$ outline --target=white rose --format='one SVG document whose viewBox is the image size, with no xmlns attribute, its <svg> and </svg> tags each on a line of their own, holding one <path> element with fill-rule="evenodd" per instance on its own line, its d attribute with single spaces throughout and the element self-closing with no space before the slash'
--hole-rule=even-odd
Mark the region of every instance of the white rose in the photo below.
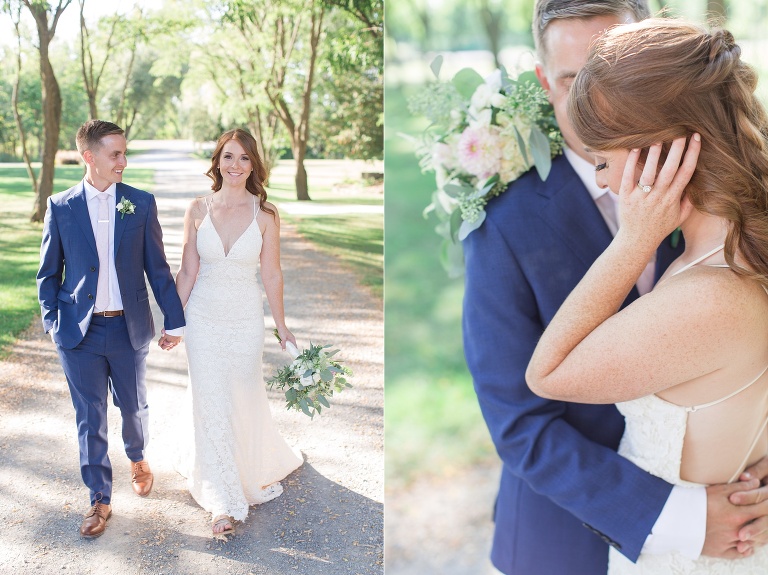
<svg viewBox="0 0 768 575">
<path fill-rule="evenodd" d="M 494 93 L 488 84 L 480 84 L 472 95 L 471 102 L 471 108 L 478 110 L 488 108 L 491 104 L 491 99 Z"/>
<path fill-rule="evenodd" d="M 492 110 L 489 108 L 487 108 L 476 112 L 470 115 L 469 120 L 469 126 L 474 127 L 487 127 L 491 125 L 492 114 Z"/>
<path fill-rule="evenodd" d="M 498 93 L 493 94 L 490 100 L 490 105 L 496 108 L 501 108 L 505 105 L 506 101 L 506 97 L 502 94 L 497 92 Z"/>
<path fill-rule="evenodd" d="M 488 87 L 492 93 L 496 93 L 500 92 L 501 88 L 501 69 L 497 69 L 485 78 L 485 83 Z"/>
</svg>

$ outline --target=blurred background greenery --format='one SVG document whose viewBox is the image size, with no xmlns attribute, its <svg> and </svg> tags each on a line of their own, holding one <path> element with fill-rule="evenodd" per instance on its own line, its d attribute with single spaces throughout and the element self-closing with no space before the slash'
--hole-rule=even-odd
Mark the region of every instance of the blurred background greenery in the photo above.
<svg viewBox="0 0 768 575">
<path fill-rule="evenodd" d="M 428 65 L 439 53 L 445 57 L 440 79 L 447 80 L 462 67 L 471 66 L 485 76 L 501 63 L 512 73 L 533 68 L 533 44 L 530 28 L 534 0 L 442 0 L 387 0 L 385 7 L 385 260 L 387 507 L 390 511 L 414 484 L 431 481 L 458 482 L 474 468 L 496 469 L 498 460 L 483 422 L 464 360 L 461 337 L 461 305 L 464 278 L 449 279 L 438 261 L 439 240 L 432 220 L 426 221 L 421 214 L 435 188 L 434 174 L 421 174 L 409 136 L 418 136 L 427 122 L 410 114 L 406 102 L 434 77 Z M 747 2 L 694 0 L 650 1 L 652 12 L 667 8 L 670 14 L 704 22 L 708 13 L 721 17 L 743 47 L 743 58 L 762 73 L 759 93 L 764 101 L 768 100 L 768 43 L 766 31 L 768 0 Z M 396 565 L 403 550 L 396 533 L 401 516 L 388 514 L 388 570 Z M 392 570 L 398 573 L 416 572 L 404 568 Z M 490 525 L 490 507 L 484 520 Z M 431 495 L 441 498 L 437 487 Z M 445 567 L 451 574 L 462 571 Z M 453 505 L 443 496 L 443 505 Z M 415 536 L 410 545 L 419 545 Z"/>
</svg>

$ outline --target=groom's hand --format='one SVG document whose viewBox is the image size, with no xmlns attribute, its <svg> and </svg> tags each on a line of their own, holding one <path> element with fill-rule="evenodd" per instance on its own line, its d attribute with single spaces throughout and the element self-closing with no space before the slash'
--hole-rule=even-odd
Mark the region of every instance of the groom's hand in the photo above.
<svg viewBox="0 0 768 575">
<path fill-rule="evenodd" d="M 755 478 L 761 483 L 758 488 L 747 491 L 739 491 L 730 495 L 730 502 L 736 505 L 745 506 L 753 509 L 758 516 L 740 529 L 738 533 L 739 542 L 737 547 L 740 551 L 749 547 L 759 547 L 768 543 L 768 493 L 768 455 L 750 467 L 746 469 L 740 477 L 740 481 L 747 481 Z"/>
<path fill-rule="evenodd" d="M 706 534 L 702 554 L 706 556 L 733 559 L 743 558 L 753 554 L 755 545 L 761 545 L 766 542 L 760 538 L 750 541 L 745 541 L 740 538 L 741 531 L 757 519 L 762 518 L 768 513 L 768 506 L 762 503 L 755 505 L 753 495 L 752 504 L 736 505 L 731 501 L 731 497 L 740 497 L 747 493 L 754 493 L 760 486 L 758 479 L 754 477 L 746 481 L 740 481 L 736 483 L 712 485 L 706 488 L 707 496 L 707 507 Z"/>
<path fill-rule="evenodd" d="M 172 349 L 181 342 L 183 336 L 174 336 L 166 334 L 164 328 L 161 333 L 162 335 L 158 341 L 158 345 L 164 350 L 168 350 Z"/>
</svg>

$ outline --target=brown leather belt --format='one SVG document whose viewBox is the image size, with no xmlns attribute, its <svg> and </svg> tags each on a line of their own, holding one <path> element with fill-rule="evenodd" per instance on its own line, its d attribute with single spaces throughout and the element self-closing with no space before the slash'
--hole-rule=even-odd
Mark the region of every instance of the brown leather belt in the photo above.
<svg viewBox="0 0 768 575">
<path fill-rule="evenodd" d="M 123 310 L 114 310 L 116 311 L 111 311 L 95 312 L 91 315 L 95 316 L 108 317 L 114 317 L 121 316 L 125 315 Z"/>
</svg>

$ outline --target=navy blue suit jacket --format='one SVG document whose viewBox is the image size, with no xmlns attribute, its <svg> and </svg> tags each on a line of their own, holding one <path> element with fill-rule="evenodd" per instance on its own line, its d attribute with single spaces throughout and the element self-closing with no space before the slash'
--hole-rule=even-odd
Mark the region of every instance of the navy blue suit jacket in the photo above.
<svg viewBox="0 0 768 575">
<path fill-rule="evenodd" d="M 463 324 L 465 354 L 485 420 L 503 464 L 500 488 L 496 503 L 492 562 L 505 574 L 536 575 L 543 574 L 595 575 L 607 573 L 607 542 L 635 561 L 673 486 L 643 471 L 616 453 L 625 423 L 614 405 L 588 405 L 543 399 L 533 394 L 525 383 L 525 370 L 540 336 L 566 297 L 613 238 L 591 197 L 564 155 L 555 159 L 548 179 L 543 183 L 533 169 L 513 183 L 507 191 L 487 204 L 487 221 L 465 239 L 466 279 Z M 673 250 L 667 238 L 657 253 L 656 279 L 682 250 Z M 639 296 L 634 287 L 625 305 Z"/>
<path fill-rule="evenodd" d="M 38 290 L 45 332 L 53 330 L 53 340 L 65 349 L 75 348 L 82 340 L 89 327 L 94 308 L 99 267 L 99 261 L 95 238 L 88 211 L 84 186 L 82 181 L 68 190 L 49 197 L 44 221 L 40 268 L 37 277 Z M 151 194 L 119 182 L 116 187 L 116 196 L 118 203 L 123 197 L 135 204 L 135 213 L 116 218 L 114 233 L 114 255 L 116 271 L 131 344 L 137 350 L 149 343 L 155 335 L 145 274 L 164 316 L 164 326 L 166 330 L 185 326 L 184 314 L 165 255 L 155 199 Z"/>
</svg>

